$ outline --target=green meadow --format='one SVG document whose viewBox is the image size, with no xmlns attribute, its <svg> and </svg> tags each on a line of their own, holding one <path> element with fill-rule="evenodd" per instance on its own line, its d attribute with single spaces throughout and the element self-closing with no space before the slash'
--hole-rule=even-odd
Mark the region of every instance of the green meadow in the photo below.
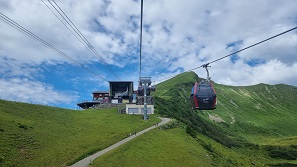
<svg viewBox="0 0 297 167">
<path fill-rule="evenodd" d="M 178 128 L 165 130 L 155 129 L 148 132 L 144 135 L 138 137 L 114 150 L 113 150 L 98 158 L 94 161 L 92 166 L 125 166 L 136 167 L 141 166 L 145 167 L 154 166 L 187 166 L 210 166 L 212 160 L 207 156 L 208 152 L 204 150 L 202 146 L 198 145 L 196 141 L 182 130 Z"/>
<path fill-rule="evenodd" d="M 13 102 L 0 100 L 0 166 L 55 166 L 67 166 L 90 154 L 103 149 L 111 145 L 128 136 L 132 132 L 139 131 L 151 126 L 155 123 L 160 121 L 158 118 L 154 117 L 147 121 L 143 121 L 141 115 L 132 115 L 118 114 L 116 109 L 96 110 L 71 110 L 45 106 Z"/>
<path fill-rule="evenodd" d="M 91 166 L 99 167 L 100 166 L 117 166 L 134 167 L 141 166 L 148 167 L 152 166 L 157 167 L 169 166 L 176 167 L 185 166 L 194 167 L 201 166 L 205 167 L 210 166 L 248 166 L 255 162 L 246 156 L 242 156 L 233 150 L 229 149 L 214 141 L 202 135 L 198 135 L 196 139 L 195 139 L 188 135 L 182 127 L 176 128 L 163 130 L 157 129 L 153 130 L 142 136 L 96 159 Z M 258 162 L 256 166 L 260 166 Z"/>
<path fill-rule="evenodd" d="M 293 165 L 297 165 L 297 125 L 297 87 L 282 84 L 274 85 L 261 84 L 249 86 L 228 86 L 214 83 L 217 94 L 218 105 L 216 110 L 207 111 L 191 109 L 190 95 L 191 89 L 195 82 L 200 82 L 202 79 L 197 76 L 194 72 L 186 72 L 157 85 L 157 90 L 154 94 L 156 103 L 156 110 L 160 115 L 174 118 L 187 126 L 186 132 L 197 140 L 197 136 L 203 136 L 210 141 L 216 141 L 210 145 L 206 145 L 206 149 L 211 148 L 218 144 L 225 148 L 223 149 L 217 146 L 217 150 L 226 150 L 224 151 L 218 151 L 218 155 L 226 157 L 225 152 L 230 152 L 234 151 L 242 157 L 245 156 L 249 157 L 244 162 L 246 163 L 239 163 L 238 158 L 234 157 L 229 160 L 237 163 L 231 163 L 226 166 L 236 166 L 242 164 L 246 166 L 258 164 L 270 166 Z"/>
<path fill-rule="evenodd" d="M 196 166 L 297 166 L 297 88 L 293 86 L 280 84 L 276 85 L 261 84 L 249 86 L 228 86 L 214 83 L 218 102 L 217 109 L 212 111 L 192 110 L 190 99 L 190 91 L 195 82 L 203 80 L 192 72 L 187 72 L 156 85 L 157 91 L 153 93 L 155 100 L 155 109 L 156 115 L 172 118 L 171 122 L 161 127 L 148 132 L 124 144 L 93 161 L 92 166 Z M 0 166 L 67 166 L 95 152 L 103 149 L 125 138 L 130 132 L 139 131 L 161 121 L 153 115 L 149 121 L 143 121 L 141 115 L 132 115 L 118 114 L 116 109 L 98 110 L 72 110 L 0 100 Z"/>
</svg>

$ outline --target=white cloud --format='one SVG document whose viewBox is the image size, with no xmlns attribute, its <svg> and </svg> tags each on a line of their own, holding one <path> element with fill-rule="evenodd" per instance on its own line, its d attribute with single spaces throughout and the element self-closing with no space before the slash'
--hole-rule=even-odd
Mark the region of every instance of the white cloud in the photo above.
<svg viewBox="0 0 297 167">
<path fill-rule="evenodd" d="M 173 71 L 182 68 L 186 70 L 202 65 L 202 64 L 216 59 L 231 53 L 237 50 L 255 43 L 296 26 L 297 11 L 292 6 L 297 5 L 297 1 L 274 1 L 274 4 L 267 1 L 238 1 L 240 2 L 229 1 L 211 2 L 200 1 L 180 3 L 178 7 L 174 7 L 176 2 L 166 3 L 159 1 L 150 3 L 151 7 L 156 6 L 146 17 L 150 22 L 152 28 L 149 32 L 148 39 L 154 41 L 152 45 L 159 46 L 150 48 L 151 55 L 157 55 L 152 63 L 157 63 L 158 67 L 162 66 Z M 279 65 L 271 62 L 276 61 L 282 62 L 285 68 L 280 69 L 294 69 L 294 65 L 297 61 L 296 57 L 296 40 L 297 36 L 295 31 L 279 37 L 268 42 L 241 52 L 239 55 L 241 60 L 264 59 L 268 64 L 261 65 L 264 67 Z M 235 85 L 245 85 L 254 84 L 260 82 L 269 83 L 275 83 L 282 82 L 296 84 L 291 81 L 296 79 L 293 73 L 282 80 L 282 76 L 275 76 L 267 71 L 263 74 L 270 77 L 260 79 L 256 79 L 258 74 L 253 71 L 258 67 L 251 67 L 243 63 L 239 65 L 231 63 L 230 57 L 225 60 L 212 64 L 213 68 L 217 67 L 218 70 L 212 70 L 212 74 L 215 74 L 214 81 Z M 161 28 L 162 18 L 173 25 L 167 37 Z M 226 45 L 237 41 L 243 41 L 241 45 L 234 50 L 226 49 Z M 204 74 L 205 69 L 201 71 L 198 74 Z M 192 40 L 185 40 L 190 36 Z M 156 66 L 150 69 L 153 71 Z M 149 42 L 145 44 L 151 46 Z M 273 82 L 270 78 L 275 78 Z M 163 53 L 160 56 L 159 52 Z"/>
<path fill-rule="evenodd" d="M 234 65 L 228 61 L 224 61 L 224 63 L 219 65 L 220 66 L 215 66 L 209 69 L 212 79 L 218 83 L 222 84 L 231 85 L 240 85 L 244 86 L 256 84 L 260 83 L 273 84 L 278 84 L 280 83 L 293 85 L 297 85 L 297 62 L 292 65 L 287 65 L 277 60 L 273 60 L 269 61 L 265 64 L 262 64 L 252 67 L 246 64 L 241 60 L 237 61 Z M 202 77 L 206 77 L 206 72 L 204 72 L 202 68 L 201 70 L 199 70 L 202 75 Z"/>
<path fill-rule="evenodd" d="M 255 68 L 255 70 L 253 76 L 257 76 L 257 82 L 260 83 L 266 83 L 270 84 L 283 83 L 295 85 L 297 85 L 297 63 L 295 63 L 291 65 L 287 65 L 277 60 L 271 60 L 273 61 L 269 61 L 267 64 L 259 66 L 260 67 Z"/>
<path fill-rule="evenodd" d="M 52 85 L 42 83 L 37 81 L 33 81 L 25 78 L 16 78 L 2 79 L 1 77 L 0 82 L 0 98 L 3 99 L 17 101 L 28 102 L 32 102 L 40 104 L 47 104 L 72 103 L 77 101 L 78 97 L 78 96 L 73 93 L 68 93 L 56 91 L 52 86 Z"/>
<path fill-rule="evenodd" d="M 187 0 L 182 2 L 178 0 L 167 1 L 163 0 L 144 1 L 142 69 L 142 75 L 151 76 L 157 81 L 193 68 L 226 55 L 296 26 L 297 14 L 297 1 L 293 0 L 258 0 L 244 1 L 224 0 L 220 1 L 214 0 L 205 1 Z M 130 0 L 119 1 L 89 0 L 84 2 L 76 0 L 56 0 L 57 3 L 104 59 L 116 69 L 116 73 L 124 80 L 130 79 L 137 83 L 138 77 L 140 17 L 140 1 Z M 260 82 L 273 84 L 282 83 L 297 85 L 296 77 L 297 51 L 297 35 L 295 31 L 249 49 L 238 54 L 239 58 L 234 64 L 229 58 L 211 64 L 211 76 L 217 83 L 236 85 L 246 85 L 255 84 Z M 62 51 L 75 60 L 86 66 L 110 80 L 116 79 L 106 67 L 75 38 L 41 1 L 30 2 L 26 1 L 11 0 L 9 1 L 0 1 L 1 12 L 17 22 L 35 34 Z M 35 83 L 46 90 L 63 94 L 55 90 L 58 86 L 54 83 L 43 83 L 37 78 L 46 78 L 43 66 L 52 66 L 71 63 L 61 56 L 14 29 L 0 19 L 0 72 L 2 80 L 10 84 L 12 78 L 25 79 L 28 85 Z M 94 74 L 87 75 L 85 70 L 82 75 L 76 76 L 75 87 L 82 85 L 90 87 L 95 87 L 88 78 Z M 261 59 L 263 63 L 253 67 L 245 63 L 252 60 Z M 194 71 L 203 78 L 206 74 L 204 69 L 199 69 Z M 227 44 L 241 41 L 238 45 L 227 48 Z M 83 75 L 88 76 L 81 78 L 82 82 L 77 80 Z M 107 84 L 97 84 L 99 88 Z M 12 84 L 19 90 L 18 84 Z M 43 0 L 46 4 L 50 5 L 47 0 Z"/>
<path fill-rule="evenodd" d="M 267 42 L 254 47 L 239 54 L 242 57 L 246 59 L 255 59 L 255 58 L 259 59 L 268 60 L 267 61 L 276 59 L 288 65 L 292 65 L 295 62 L 297 62 L 297 44 L 296 46 L 297 40 L 297 35 L 294 31 L 289 33 L 282 36 L 277 37 Z M 278 33 L 276 31 L 272 31 L 275 33 L 270 33 L 271 35 L 267 37 L 261 39 L 260 37 L 250 38 L 246 40 L 245 40 L 243 45 L 248 46 L 265 39 L 276 34 L 278 34 L 281 32 L 289 29 L 291 27 L 287 27 L 286 29 L 282 28 L 282 31 L 278 31 Z"/>
<path fill-rule="evenodd" d="M 42 71 L 39 67 L 35 67 L 31 65 L 33 64 L 25 64 L 21 63 L 17 60 L 12 59 L 7 57 L 3 57 L 3 58 L 0 57 L 1 64 L 0 67 L 0 75 L 3 77 L 5 77 L 20 76 L 32 79 L 34 75 L 35 77 L 39 75 L 40 71 Z"/>
</svg>

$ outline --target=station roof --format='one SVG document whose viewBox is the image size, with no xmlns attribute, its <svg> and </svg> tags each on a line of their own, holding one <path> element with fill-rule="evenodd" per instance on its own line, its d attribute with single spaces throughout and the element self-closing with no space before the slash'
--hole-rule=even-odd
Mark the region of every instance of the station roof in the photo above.
<svg viewBox="0 0 297 167">
<path fill-rule="evenodd" d="M 133 83 L 133 81 L 107 81 L 110 83 Z"/>
<path fill-rule="evenodd" d="M 83 102 L 77 104 L 77 105 L 82 108 L 85 109 L 86 109 L 93 106 L 97 104 L 101 104 L 100 103 L 99 101 L 85 101 Z"/>
<path fill-rule="evenodd" d="M 93 94 L 98 93 L 109 93 L 109 91 L 96 91 L 92 92 Z"/>
</svg>

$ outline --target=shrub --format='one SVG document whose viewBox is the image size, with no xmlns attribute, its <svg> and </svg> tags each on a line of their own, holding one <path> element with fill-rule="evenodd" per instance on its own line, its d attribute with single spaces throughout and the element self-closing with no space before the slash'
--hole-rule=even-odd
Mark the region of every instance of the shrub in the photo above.
<svg viewBox="0 0 297 167">
<path fill-rule="evenodd" d="M 18 123 L 19 126 L 18 127 L 22 129 L 27 130 L 29 128 L 27 126 L 22 124 Z"/>
<path fill-rule="evenodd" d="M 4 157 L 0 157 L 0 163 L 2 163 L 6 160 L 5 159 Z"/>
<path fill-rule="evenodd" d="M 179 122 L 177 121 L 173 121 L 171 122 L 161 126 L 160 129 L 172 129 L 178 127 L 179 127 Z"/>
<path fill-rule="evenodd" d="M 194 138 L 198 137 L 197 136 L 197 135 L 196 131 L 192 128 L 188 126 L 187 125 L 186 132 L 187 133 Z"/>
<path fill-rule="evenodd" d="M 290 160 L 296 160 L 297 156 L 297 150 L 292 147 L 275 146 L 265 146 L 265 148 L 264 148 L 268 153 L 270 157 L 274 158 Z"/>
<path fill-rule="evenodd" d="M 205 144 L 207 143 L 203 143 L 202 145 L 204 149 L 205 149 L 210 152 L 214 152 L 213 147 L 211 143 Z"/>
<path fill-rule="evenodd" d="M 271 167 L 296 167 L 296 164 L 293 164 L 286 162 L 283 163 L 273 164 L 268 165 Z"/>
</svg>

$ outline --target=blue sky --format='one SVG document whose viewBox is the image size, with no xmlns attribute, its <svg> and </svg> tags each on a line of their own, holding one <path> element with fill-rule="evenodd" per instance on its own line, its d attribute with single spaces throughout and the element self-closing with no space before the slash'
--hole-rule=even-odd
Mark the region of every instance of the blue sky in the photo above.
<svg viewBox="0 0 297 167">
<path fill-rule="evenodd" d="M 0 12 L 29 30 L 73 59 L 94 72 L 90 72 L 84 69 L 18 31 L 0 19 L 0 99 L 42 104 L 70 108 L 76 108 L 76 103 L 85 100 L 91 100 L 93 91 L 108 89 L 108 81 L 123 80 L 133 81 L 136 88 L 139 73 L 139 44 L 140 22 L 140 0 L 132 0 L 113 1 L 105 0 L 90 0 L 86 1 L 72 0 L 59 0 L 55 1 L 92 45 L 105 62 L 100 61 L 98 57 L 90 52 L 60 21 L 40 0 L 26 1 L 12 0 L 8 1 L 0 0 Z M 246 0 L 242 1 L 228 0 L 219 1 L 215 0 L 186 0 L 182 2 L 178 0 L 144 0 L 142 70 L 142 76 L 151 76 L 153 81 L 161 81 L 166 78 L 191 69 L 277 34 L 297 26 L 297 0 Z M 297 30 L 212 64 L 210 70 L 210 76 L 216 83 L 231 85 L 251 85 L 260 83 L 275 84 L 282 83 L 297 86 Z M 201 77 L 206 77 L 206 72 L 202 68 L 194 71 Z M 43 0 L 51 9 L 55 11 L 48 1 Z"/>
</svg>

